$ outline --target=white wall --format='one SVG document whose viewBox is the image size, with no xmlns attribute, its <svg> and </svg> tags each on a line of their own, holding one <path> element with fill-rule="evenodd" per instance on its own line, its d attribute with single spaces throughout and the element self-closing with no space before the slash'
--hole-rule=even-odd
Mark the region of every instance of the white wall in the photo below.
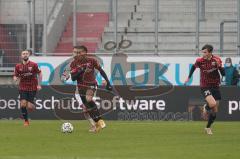
<svg viewBox="0 0 240 159">
<path fill-rule="evenodd" d="M 1 0 L 0 11 L 0 16 L 1 24 L 25 24 L 27 23 L 28 13 L 28 5 L 27 0 Z M 38 24 L 42 24 L 43 22 L 43 0 L 36 0 L 36 23 Z M 53 6 L 57 0 L 47 0 L 48 6 L 48 13 L 50 12 L 53 7 Z"/>
<path fill-rule="evenodd" d="M 147 72 L 147 78 L 149 80 L 142 84 L 154 84 L 156 78 L 168 80 L 172 85 L 182 85 L 188 76 L 190 69 L 191 64 L 195 63 L 197 57 L 173 57 L 145 56 L 130 56 L 126 58 L 126 60 L 119 59 L 115 60 L 120 64 L 112 64 L 113 58 L 110 56 L 100 56 L 99 59 L 102 60 L 102 65 L 107 74 L 110 79 L 116 78 L 120 79 L 113 81 L 114 84 L 123 85 L 122 81 L 126 80 L 128 85 L 134 85 L 131 79 L 136 77 L 136 81 L 140 84 L 143 80 L 141 78 L 137 78 Z M 58 67 L 71 57 L 51 57 L 32 57 L 31 59 L 38 63 L 43 73 L 43 80 L 46 85 L 55 83 L 49 81 L 51 72 L 54 73 L 54 81 L 59 78 L 60 74 L 59 70 L 64 70 L 65 66 Z M 200 74 L 198 68 L 194 73 L 192 80 L 190 85 L 199 85 L 200 77 L 199 79 Z M 156 71 L 156 66 L 159 67 L 158 64 L 166 65 L 167 71 L 163 75 L 159 75 L 159 71 L 160 70 Z M 240 58 L 232 57 L 233 64 L 239 64 Z M 131 68 L 131 64 L 138 65 L 135 70 Z M 145 70 L 144 65 L 148 65 L 149 71 Z M 102 80 L 101 78 L 97 78 L 99 83 L 101 84 Z M 222 58 L 223 64 L 226 58 Z M 118 74 L 123 70 L 123 74 Z M 134 75 L 130 72 L 135 72 L 135 77 Z M 71 84 L 71 79 L 67 83 Z M 114 73 L 113 69 L 118 70 Z"/>
</svg>

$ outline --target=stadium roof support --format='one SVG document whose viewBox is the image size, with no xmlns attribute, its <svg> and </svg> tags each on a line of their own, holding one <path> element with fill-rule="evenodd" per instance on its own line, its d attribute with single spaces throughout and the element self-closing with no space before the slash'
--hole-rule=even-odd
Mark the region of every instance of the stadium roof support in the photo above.
<svg viewBox="0 0 240 159">
<path fill-rule="evenodd" d="M 199 0 L 196 0 L 196 36 L 195 43 L 196 51 L 196 55 L 199 55 L 199 37 L 200 23 L 200 16 L 199 15 L 200 11 L 200 7 Z"/>
<path fill-rule="evenodd" d="M 114 40 L 117 45 L 114 50 L 115 55 L 118 51 L 117 47 L 118 49 L 118 43 L 117 39 L 118 33 L 118 15 L 117 17 L 118 9 L 118 0 L 113 1 L 115 2 L 114 5 L 115 9 L 114 10 L 114 29 L 115 27 L 114 32 Z"/>
<path fill-rule="evenodd" d="M 159 25 L 158 27 L 159 13 L 159 0 L 155 0 L 155 54 L 158 55 L 158 41 L 159 43 L 158 34 L 158 29 Z"/>
<path fill-rule="evenodd" d="M 238 22 L 237 27 L 237 54 L 240 55 L 240 0 L 238 0 L 237 4 L 238 2 L 237 7 L 238 7 L 237 10 L 237 15 L 238 13 L 237 18 L 237 24 Z"/>
<path fill-rule="evenodd" d="M 76 46 L 77 42 L 77 20 L 76 17 L 77 19 L 76 9 L 77 5 L 77 1 L 75 0 L 73 0 L 73 46 Z"/>
</svg>

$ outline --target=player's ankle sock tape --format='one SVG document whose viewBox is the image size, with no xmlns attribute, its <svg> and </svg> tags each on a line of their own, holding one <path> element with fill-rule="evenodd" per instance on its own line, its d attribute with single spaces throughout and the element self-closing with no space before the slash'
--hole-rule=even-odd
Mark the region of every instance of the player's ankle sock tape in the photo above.
<svg viewBox="0 0 240 159">
<path fill-rule="evenodd" d="M 216 119 L 216 113 L 214 112 L 211 113 L 213 121 Z"/>
<path fill-rule="evenodd" d="M 101 118 L 99 113 L 97 109 L 92 109 L 94 110 L 91 110 L 89 114 L 90 114 L 91 118 L 96 122 L 98 122 Z"/>
<path fill-rule="evenodd" d="M 216 113 L 213 112 L 209 114 L 209 120 L 208 118 L 207 128 L 210 128 L 212 124 L 216 118 Z"/>
<path fill-rule="evenodd" d="M 88 105 L 92 108 L 90 112 L 89 113 L 92 119 L 96 122 L 97 122 L 101 119 L 99 111 L 95 102 L 94 101 L 90 101 L 89 103 L 88 101 Z"/>
<path fill-rule="evenodd" d="M 212 110 L 211 109 L 208 104 L 205 106 L 205 109 L 208 111 Z"/>
<path fill-rule="evenodd" d="M 22 115 L 26 122 L 28 119 L 28 115 L 27 108 L 26 107 L 22 107 L 21 109 Z"/>
</svg>

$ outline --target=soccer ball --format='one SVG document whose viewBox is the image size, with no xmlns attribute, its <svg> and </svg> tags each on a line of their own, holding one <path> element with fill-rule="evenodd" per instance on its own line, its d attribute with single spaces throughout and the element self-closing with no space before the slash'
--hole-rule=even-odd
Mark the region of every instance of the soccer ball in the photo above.
<svg viewBox="0 0 240 159">
<path fill-rule="evenodd" d="M 64 123 L 63 123 L 61 127 L 61 131 L 64 133 L 72 133 L 74 129 L 72 124 L 68 122 Z"/>
</svg>

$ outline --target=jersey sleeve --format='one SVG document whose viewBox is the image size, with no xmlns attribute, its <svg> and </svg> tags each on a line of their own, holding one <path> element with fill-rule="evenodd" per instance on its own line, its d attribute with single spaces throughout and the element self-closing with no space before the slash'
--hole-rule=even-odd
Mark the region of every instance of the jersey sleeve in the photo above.
<svg viewBox="0 0 240 159">
<path fill-rule="evenodd" d="M 41 74 L 41 71 L 36 63 L 34 66 L 35 73 L 39 74 L 40 72 Z"/>
<path fill-rule="evenodd" d="M 200 67 L 200 58 L 196 59 L 196 60 L 194 64 L 195 67 L 198 68 Z"/>
<path fill-rule="evenodd" d="M 99 63 L 96 59 L 93 59 L 93 67 L 98 70 L 101 68 L 100 64 Z"/>
<path fill-rule="evenodd" d="M 220 68 L 223 67 L 222 61 L 220 57 L 216 56 L 214 56 L 214 60 L 217 62 L 217 66 Z"/>
</svg>

